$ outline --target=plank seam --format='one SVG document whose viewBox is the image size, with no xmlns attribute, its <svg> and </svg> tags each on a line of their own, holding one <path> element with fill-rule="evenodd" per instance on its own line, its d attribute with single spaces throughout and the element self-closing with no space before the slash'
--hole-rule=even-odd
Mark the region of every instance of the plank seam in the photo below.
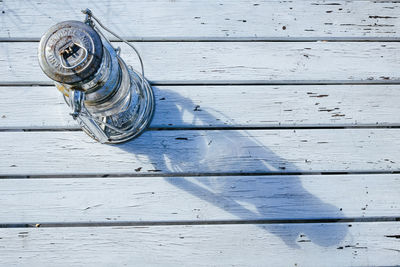
<svg viewBox="0 0 400 267">
<path fill-rule="evenodd" d="M 367 124 L 347 125 L 343 125 L 339 124 L 337 125 L 288 125 L 266 126 L 224 126 L 222 127 L 218 126 L 212 127 L 214 126 L 182 127 L 176 127 L 172 126 L 168 127 L 149 127 L 146 131 L 211 131 L 232 130 L 230 131 L 239 130 L 297 130 L 338 129 L 400 129 L 400 124 Z M 83 130 L 77 126 L 78 127 L 64 128 L 57 128 L 53 127 L 49 128 L 35 128 L 37 127 L 29 128 L 26 127 L 22 128 L 12 128 L 0 127 L 0 132 L 64 132 L 62 131 L 71 132 L 79 132 Z"/>
<path fill-rule="evenodd" d="M 264 172 L 236 172 L 229 173 L 227 172 L 215 173 L 210 172 L 198 173 L 183 172 L 181 173 L 111 173 L 73 174 L 33 174 L 35 175 L 22 174 L 18 175 L 14 174 L 1 174 L 0 179 L 39 179 L 66 178 L 64 179 L 73 178 L 107 178 L 111 177 L 131 179 L 129 178 L 156 177 L 204 177 L 215 176 L 213 177 L 222 176 L 230 177 L 247 176 L 289 176 L 312 175 L 322 175 L 326 176 L 341 175 L 355 175 L 390 174 L 400 174 L 400 169 L 398 170 L 365 170 L 343 171 L 307 171 L 303 172 L 297 171 L 290 171 L 282 172 L 278 171 Z"/>
<path fill-rule="evenodd" d="M 387 125 L 383 124 L 382 125 L 376 124 L 371 125 L 369 124 L 364 125 L 360 124 L 358 125 L 319 125 L 311 126 L 295 125 L 281 126 L 283 125 L 275 126 L 230 126 L 220 127 L 218 126 L 214 127 L 208 126 L 210 127 L 205 127 L 201 126 L 197 127 L 149 127 L 148 130 L 153 131 L 162 131 L 183 130 L 190 130 L 188 131 L 195 130 L 302 130 L 325 129 L 373 129 L 382 128 L 387 129 L 385 128 L 395 129 L 400 128 L 400 124 L 391 124 Z"/>
<path fill-rule="evenodd" d="M 173 81 L 153 80 L 154 81 L 149 81 L 152 86 L 241 86 L 245 85 L 249 86 L 256 85 L 391 85 L 389 84 L 400 85 L 400 80 L 208 80 L 204 81 L 190 80 Z M 3 81 L 0 81 L 0 87 L 11 86 L 17 87 L 28 86 L 54 86 L 54 82 L 40 81 L 11 81 L 7 82 Z"/>
<path fill-rule="evenodd" d="M 86 222 L 40 222 L 18 223 L 6 223 L 0 224 L 0 228 L 48 228 L 71 227 L 105 227 L 138 226 L 155 226 L 200 225 L 232 225 L 255 224 L 293 224 L 338 223 L 359 223 L 382 222 L 400 222 L 400 217 L 394 216 L 387 216 L 379 217 L 374 217 L 334 218 L 306 219 L 268 219 L 246 220 L 219 220 L 197 221 L 190 220 L 180 221 L 128 221 L 112 222 L 106 221 L 92 222 L 94 221 Z"/>
<path fill-rule="evenodd" d="M 134 37 L 130 36 L 125 38 L 128 42 L 400 42 L 400 38 L 398 37 L 327 37 L 199 37 L 152 37 Z M 0 42 L 40 42 L 40 37 L 33 37 L 29 38 L 25 37 L 1 37 Z M 121 41 L 115 38 L 111 38 L 109 39 L 113 42 L 120 43 Z"/>
</svg>

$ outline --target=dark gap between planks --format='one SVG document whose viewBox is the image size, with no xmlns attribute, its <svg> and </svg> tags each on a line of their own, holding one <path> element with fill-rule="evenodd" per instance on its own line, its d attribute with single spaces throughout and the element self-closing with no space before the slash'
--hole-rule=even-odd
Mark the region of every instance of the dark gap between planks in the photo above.
<svg viewBox="0 0 400 267">
<path fill-rule="evenodd" d="M 400 129 L 400 124 L 370 124 L 344 125 L 339 124 L 335 125 L 293 125 L 261 126 L 197 126 L 177 127 L 173 126 L 163 127 L 148 127 L 147 131 L 210 131 L 233 130 L 254 130 L 252 131 L 261 130 L 302 130 L 325 129 Z M 0 126 L 0 132 L 64 132 L 62 131 L 70 132 L 77 132 L 83 130 L 77 126 L 76 128 L 71 127 L 69 128 L 50 128 L 42 127 L 38 128 L 36 127 L 30 128 L 26 127 L 22 128 L 8 128 Z"/>
<path fill-rule="evenodd" d="M 400 37 L 158 37 L 125 37 L 126 40 L 130 42 L 400 42 Z M 9 38 L 7 37 L 1 37 L 0 42 L 39 42 L 41 38 L 30 37 L 32 38 L 20 37 Z M 122 42 L 114 38 L 109 38 L 113 42 Z"/>
<path fill-rule="evenodd" d="M 148 177 L 175 177 L 178 179 L 181 177 L 211 177 L 209 176 L 218 177 L 223 176 L 229 179 L 230 178 L 244 176 L 279 176 L 280 180 L 282 176 L 314 175 L 321 175 L 325 176 L 338 175 L 358 175 L 381 174 L 400 174 L 400 170 L 355 170 L 351 171 L 281 171 L 259 172 L 240 172 L 230 173 L 226 172 L 214 173 L 210 172 L 194 173 L 185 172 L 179 173 L 139 173 L 130 172 L 126 173 L 102 173 L 80 174 L 36 174 L 32 175 L 22 174 L 18 175 L 14 174 L 4 174 L 0 175 L 0 179 L 53 179 L 66 178 L 64 179 L 73 178 L 127 178 L 125 179 Z"/>
<path fill-rule="evenodd" d="M 129 221 L 111 222 L 107 221 L 91 222 L 41 222 L 19 223 L 10 223 L 0 224 L 0 228 L 45 228 L 68 227 L 105 227 L 128 226 L 175 226 L 180 225 L 184 226 L 191 225 L 232 225 L 255 224 L 300 224 L 323 223 L 357 223 L 380 222 L 396 222 L 400 221 L 400 217 L 391 216 L 383 217 L 367 217 L 345 218 L 332 218 L 310 219 L 270 219 L 248 220 L 219 220 L 197 221 L 190 220 L 184 221 Z"/>
<path fill-rule="evenodd" d="M 390 84 L 396 85 L 400 84 L 400 80 L 211 80 L 201 81 L 192 80 L 170 81 L 159 81 L 155 80 L 153 81 L 149 81 L 151 85 L 156 86 L 236 86 L 271 85 L 392 85 Z M 8 86 L 6 87 L 14 86 L 12 87 L 33 86 L 54 86 L 54 82 L 40 81 L 12 81 L 8 82 L 0 81 L 0 86 L 3 87 Z"/>
</svg>

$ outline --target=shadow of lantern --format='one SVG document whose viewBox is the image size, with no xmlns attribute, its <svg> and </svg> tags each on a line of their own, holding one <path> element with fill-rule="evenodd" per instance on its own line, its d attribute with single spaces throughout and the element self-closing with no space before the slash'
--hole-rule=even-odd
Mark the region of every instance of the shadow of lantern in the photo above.
<svg viewBox="0 0 400 267">
<path fill-rule="evenodd" d="M 178 188 L 231 214 L 241 220 L 290 220 L 339 218 L 344 216 L 342 211 L 333 205 L 325 202 L 312 194 L 304 188 L 300 179 L 297 175 L 256 177 L 248 175 L 245 180 L 238 176 L 229 176 L 230 173 L 236 173 L 301 172 L 295 165 L 278 156 L 274 152 L 257 141 L 257 131 L 252 131 L 251 136 L 245 131 L 215 130 L 195 131 L 197 130 L 179 131 L 179 136 L 175 135 L 178 131 L 168 130 L 163 137 L 161 143 L 148 143 L 157 147 L 158 154 L 149 154 L 146 148 L 136 145 L 135 140 L 116 146 L 135 155 L 139 159 L 145 157 L 159 171 L 163 173 L 185 173 L 188 177 L 164 177 L 166 181 Z M 340 243 L 347 233 L 347 226 L 343 224 L 332 224 L 327 228 L 320 224 L 300 223 L 293 224 L 258 224 L 258 226 L 278 236 L 290 247 L 299 248 L 298 242 L 310 242 L 322 246 L 330 246 Z M 174 115 L 174 122 L 179 125 L 187 124 L 187 118 L 192 117 L 192 126 L 201 119 L 205 122 L 216 121 L 216 117 L 209 112 L 202 110 L 190 100 L 173 91 L 153 87 L 158 101 L 168 98 L 173 99 L 174 106 L 169 108 L 168 112 Z M 153 134 L 157 134 L 159 139 L 160 131 L 150 131 L 145 134 L 151 140 Z M 210 176 L 196 176 L 199 172 Z M 224 175 L 223 179 L 212 174 Z M 260 135 L 266 135 L 264 130 Z"/>
</svg>

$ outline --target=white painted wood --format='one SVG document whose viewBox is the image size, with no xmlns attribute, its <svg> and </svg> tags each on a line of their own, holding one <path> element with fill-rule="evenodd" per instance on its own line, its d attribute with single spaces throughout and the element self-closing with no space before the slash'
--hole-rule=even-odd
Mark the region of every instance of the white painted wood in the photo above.
<svg viewBox="0 0 400 267">
<path fill-rule="evenodd" d="M 50 87 L 0 87 L 0 94 L 7 97 L 0 97 L 0 128 L 24 128 L 23 125 L 34 128 L 48 127 L 55 128 L 79 128 L 78 124 L 70 117 L 71 110 L 67 105 L 64 100 L 61 93 L 57 90 L 55 86 Z"/>
<path fill-rule="evenodd" d="M 345 126 L 368 125 L 400 125 L 400 119 L 398 115 L 400 111 L 400 85 L 310 85 L 300 86 L 295 86 L 153 86 L 156 102 L 156 108 L 151 127 L 165 127 L 169 128 L 180 127 L 262 127 L 289 126 Z M 0 95 L 7 96 L 0 98 L 0 128 L 7 129 L 48 128 L 65 128 L 78 129 L 79 127 L 69 114 L 70 110 L 65 103 L 61 95 L 54 86 L 48 87 L 0 87 Z"/>
<path fill-rule="evenodd" d="M 358 80 L 379 80 L 383 81 L 400 79 L 399 71 L 400 67 L 400 43 L 396 42 L 387 43 L 383 42 L 313 42 L 309 43 L 275 42 L 205 42 L 153 42 L 149 43 L 135 43 L 143 57 L 146 73 L 146 77 L 152 81 L 227 81 L 262 80 L 339 80 L 347 81 Z M 37 52 L 38 43 L 20 43 L 6 42 L 0 44 L 0 81 L 4 82 L 49 81 L 38 65 Z M 130 64 L 139 69 L 138 62 L 127 46 L 122 46 L 122 57 Z"/>
<path fill-rule="evenodd" d="M 219 220 L 294 219 L 348 218 L 363 217 L 397 216 L 400 208 L 400 175 L 388 174 L 378 175 L 338 175 L 322 176 L 318 175 L 282 176 L 194 177 L 146 177 L 122 178 L 112 177 L 108 178 L 32 179 L 26 180 L 0 179 L 0 223 L 29 223 L 62 222 L 155 221 L 177 221 L 192 220 L 196 221 Z"/>
<path fill-rule="evenodd" d="M 341 0 L 329 1 L 247 1 L 243 0 L 237 1 L 138 1 L 119 0 L 107 1 L 103 0 L 91 1 L 68 0 L 60 1 L 41 1 L 3 0 L 0 4 L 0 16 L 1 22 L 0 37 L 13 38 L 20 37 L 25 38 L 30 37 L 39 38 L 52 25 L 64 20 L 84 20 L 84 15 L 79 11 L 88 7 L 108 26 L 122 36 L 144 38 L 153 37 L 157 38 L 224 37 L 329 37 L 333 36 L 358 37 L 398 37 L 400 24 L 399 18 L 400 4 L 393 1 L 345 1 Z"/>
<path fill-rule="evenodd" d="M 62 266 L 121 266 L 125 265 L 154 266 L 175 266 L 187 263 L 191 266 L 395 266 L 400 260 L 398 239 L 389 236 L 399 235 L 400 223 L 352 223 L 350 227 L 346 224 L 232 225 L 128 227 L 85 228 L 38 228 L 16 229 L 0 229 L 0 256 L 4 265 L 33 266 L 47 266 L 51 265 Z"/>
<path fill-rule="evenodd" d="M 256 219 L 397 216 L 399 208 L 399 175 L 359 175 L 170 177 L 9 179 L 0 179 L 0 223 L 45 221 L 50 222 L 199 220 L 249 220 Z M 127 144 L 112 146 L 97 144 L 81 132 L 0 132 L 0 174 L 3 178 L 14 175 L 83 175 L 199 173 L 243 173 L 346 171 L 399 171 L 400 129 L 370 129 L 328 130 L 194 131 L 149 131 Z M 150 265 L 175 266 L 187 262 L 191 265 L 216 266 L 359 266 L 394 265 L 400 262 L 398 238 L 400 223 L 363 223 L 174 226 L 130 227 L 79 227 L 24 229 L 0 229 L 0 261 L 2 265 L 41 266 Z M 0 40 L 37 40 L 50 25 L 63 20 L 84 18 L 78 11 L 83 7 L 89 7 L 109 26 L 126 37 L 134 39 L 204 40 L 283 39 L 290 41 L 305 39 L 364 38 L 368 39 L 398 37 L 400 4 L 386 1 L 223 1 L 192 2 L 186 1 L 16 1 L 0 0 Z M 288 81 L 376 81 L 399 80 L 399 42 L 147 42 L 136 44 L 144 57 L 147 79 L 164 82 Z M 166 87 L 156 88 L 157 110 L 152 127 L 315 125 L 397 124 L 398 86 L 318 86 Z M 53 87 L 1 87 L 0 128 L 75 128 L 65 105 Z M 50 81 L 38 67 L 36 55 L 37 42 L 0 42 L 0 83 L 39 83 Z M 123 46 L 123 57 L 138 69 L 135 57 Z"/>
<path fill-rule="evenodd" d="M 259 172 L 351 171 L 395 171 L 400 169 L 399 155 L 400 137 L 400 129 L 323 129 L 319 130 L 299 130 L 215 131 L 149 131 L 128 143 L 117 145 L 105 145 L 95 142 L 82 132 L 0 132 L 0 175 L 85 174 L 164 173 L 203 173 Z"/>
</svg>

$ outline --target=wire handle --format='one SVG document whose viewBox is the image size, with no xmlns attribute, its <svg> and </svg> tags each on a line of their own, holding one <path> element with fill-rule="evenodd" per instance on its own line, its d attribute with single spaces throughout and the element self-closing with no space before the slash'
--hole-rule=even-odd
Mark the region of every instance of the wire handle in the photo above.
<svg viewBox="0 0 400 267">
<path fill-rule="evenodd" d="M 115 33 L 102 24 L 97 17 L 95 17 L 90 9 L 86 8 L 87 9 L 80 11 L 84 14 L 86 14 L 85 23 L 89 24 L 90 26 L 94 27 L 93 21 L 91 19 L 93 18 L 103 29 L 111 34 L 125 43 L 134 50 L 140 62 L 141 68 L 141 86 L 143 87 L 145 83 L 144 68 L 143 60 L 142 59 L 140 54 L 136 47 L 135 47 L 130 43 L 126 40 Z"/>
</svg>

